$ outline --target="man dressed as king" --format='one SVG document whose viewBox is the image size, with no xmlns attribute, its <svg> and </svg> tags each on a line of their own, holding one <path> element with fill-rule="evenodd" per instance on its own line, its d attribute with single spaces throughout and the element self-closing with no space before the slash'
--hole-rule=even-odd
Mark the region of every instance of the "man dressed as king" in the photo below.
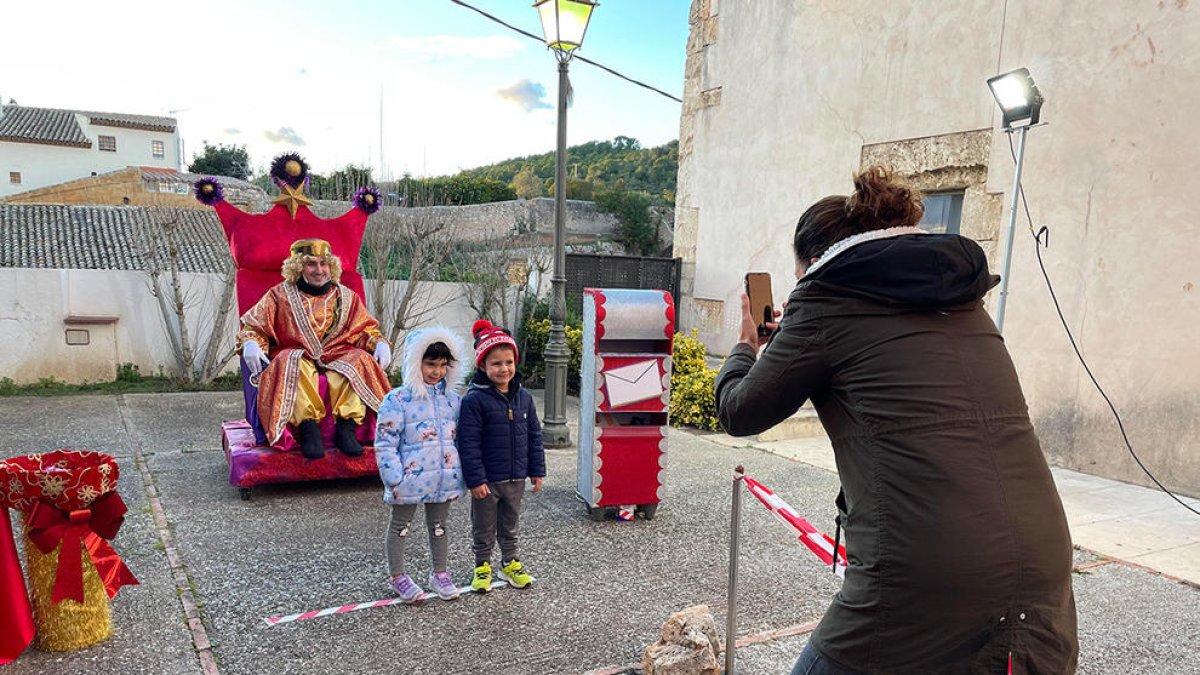
<svg viewBox="0 0 1200 675">
<path fill-rule="evenodd" d="M 270 444 L 276 444 L 289 424 L 305 458 L 318 459 L 325 455 L 319 422 L 331 413 L 335 418 L 334 446 L 347 456 L 362 455 L 363 449 L 355 437 L 368 408 L 376 412 L 390 385 L 385 369 L 392 359 L 391 347 L 381 334 L 378 321 L 369 314 L 360 296 L 340 283 L 341 263 L 326 240 L 305 239 L 294 242 L 282 267 L 284 281 L 271 288 L 261 300 L 243 315 L 237 343 L 247 367 L 258 384 L 258 412 Z M 328 411 L 319 393 L 318 375 L 326 374 L 330 408 Z"/>
</svg>

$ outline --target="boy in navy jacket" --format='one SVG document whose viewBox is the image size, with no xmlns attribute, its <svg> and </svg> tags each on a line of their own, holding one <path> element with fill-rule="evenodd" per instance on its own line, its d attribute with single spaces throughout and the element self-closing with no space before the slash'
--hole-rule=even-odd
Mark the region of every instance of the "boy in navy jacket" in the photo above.
<svg viewBox="0 0 1200 675">
<path fill-rule="evenodd" d="M 521 386 L 521 377 L 516 371 L 518 352 L 516 343 L 507 331 L 483 319 L 474 323 L 476 373 L 462 401 L 458 426 L 458 446 L 465 482 L 472 495 L 473 548 L 476 561 L 472 589 L 481 592 L 490 590 L 492 578 L 491 555 L 498 539 L 501 550 L 500 578 L 517 588 L 526 588 L 533 581 L 518 558 L 517 542 L 520 511 L 527 478 L 535 493 L 541 490 L 546 472 L 541 429 L 532 395 Z"/>
</svg>

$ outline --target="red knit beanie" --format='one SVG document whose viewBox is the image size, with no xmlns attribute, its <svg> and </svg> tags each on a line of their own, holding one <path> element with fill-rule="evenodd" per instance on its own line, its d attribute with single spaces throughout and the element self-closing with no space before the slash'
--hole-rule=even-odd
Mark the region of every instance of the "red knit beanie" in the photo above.
<svg viewBox="0 0 1200 675">
<path fill-rule="evenodd" d="M 476 367 L 482 368 L 488 352 L 499 346 L 510 346 L 514 353 L 514 360 L 519 361 L 518 347 L 515 341 L 508 331 L 501 327 L 493 325 L 490 321 L 479 319 L 472 325 L 472 333 L 475 339 L 475 355 Z"/>
</svg>

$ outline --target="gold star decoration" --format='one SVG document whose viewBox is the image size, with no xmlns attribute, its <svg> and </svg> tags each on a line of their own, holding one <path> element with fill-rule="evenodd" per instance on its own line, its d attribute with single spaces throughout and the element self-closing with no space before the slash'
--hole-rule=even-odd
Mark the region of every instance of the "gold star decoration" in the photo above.
<svg viewBox="0 0 1200 675">
<path fill-rule="evenodd" d="M 295 218 L 299 205 L 312 206 L 313 202 L 303 194 L 303 187 L 295 188 L 285 183 L 281 186 L 279 196 L 272 202 L 275 204 L 282 204 L 287 207 L 293 219 Z"/>
</svg>

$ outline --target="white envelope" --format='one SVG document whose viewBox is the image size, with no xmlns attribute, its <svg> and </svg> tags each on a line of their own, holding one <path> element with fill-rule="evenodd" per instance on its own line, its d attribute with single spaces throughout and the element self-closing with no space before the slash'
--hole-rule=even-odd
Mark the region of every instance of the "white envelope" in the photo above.
<svg viewBox="0 0 1200 675">
<path fill-rule="evenodd" d="M 611 407 L 618 407 L 641 401 L 661 397 L 664 391 L 656 360 L 650 359 L 603 372 L 607 389 L 608 400 Z"/>
</svg>

